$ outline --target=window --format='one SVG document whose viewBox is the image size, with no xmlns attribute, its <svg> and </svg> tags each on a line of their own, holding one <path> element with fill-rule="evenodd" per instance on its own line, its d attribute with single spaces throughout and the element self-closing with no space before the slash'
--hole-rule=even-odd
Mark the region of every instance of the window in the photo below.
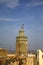
<svg viewBox="0 0 43 65">
<path fill-rule="evenodd" d="M 42 57 L 43 59 L 43 54 Z"/>
</svg>

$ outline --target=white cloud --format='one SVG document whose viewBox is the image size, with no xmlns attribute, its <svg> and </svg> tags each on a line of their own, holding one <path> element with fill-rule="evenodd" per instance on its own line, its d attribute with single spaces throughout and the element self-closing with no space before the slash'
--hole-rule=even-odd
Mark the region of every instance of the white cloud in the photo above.
<svg viewBox="0 0 43 65">
<path fill-rule="evenodd" d="M 13 19 L 15 18 L 0 18 L 0 21 L 6 21 L 10 22 L 15 21 L 13 22 L 18 21 L 21 19 L 17 18 Z"/>
<path fill-rule="evenodd" d="M 19 0 L 0 0 L 0 3 L 5 3 L 6 6 L 12 8 L 13 8 L 19 5 Z"/>
<path fill-rule="evenodd" d="M 6 4 L 6 5 L 11 8 L 13 8 L 19 5 L 19 0 L 13 0 L 9 2 Z"/>
<path fill-rule="evenodd" d="M 42 0 L 32 0 L 32 2 L 40 2 Z"/>
<path fill-rule="evenodd" d="M 26 3 L 26 7 L 30 7 L 35 6 L 43 5 L 43 2 L 32 2 L 27 4 Z"/>
<path fill-rule="evenodd" d="M 19 2 L 19 0 L 0 0 L 0 3 L 4 3 L 5 5 L 6 6 L 10 8 L 14 8 L 20 5 L 21 5 Z M 36 6 L 41 5 L 43 5 L 43 1 L 39 0 L 31 0 L 31 2 L 26 4 L 26 7 Z M 25 1 L 24 0 L 24 2 L 25 2 Z M 22 5 L 23 5 L 24 4 L 22 4 Z"/>
<path fill-rule="evenodd" d="M 0 3 L 6 2 L 8 0 L 0 0 Z"/>
<path fill-rule="evenodd" d="M 0 18 L 0 23 L 2 21 L 11 22 L 22 21 L 34 21 L 34 17 L 32 16 L 28 17 L 26 17 L 20 18 Z"/>
</svg>

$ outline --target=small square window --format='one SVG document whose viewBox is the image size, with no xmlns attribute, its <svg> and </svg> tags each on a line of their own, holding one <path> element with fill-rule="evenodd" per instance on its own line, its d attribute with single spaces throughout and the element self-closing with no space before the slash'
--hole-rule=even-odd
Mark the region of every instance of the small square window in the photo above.
<svg viewBox="0 0 43 65">
<path fill-rule="evenodd" d="M 43 54 L 42 57 L 43 59 Z"/>
</svg>

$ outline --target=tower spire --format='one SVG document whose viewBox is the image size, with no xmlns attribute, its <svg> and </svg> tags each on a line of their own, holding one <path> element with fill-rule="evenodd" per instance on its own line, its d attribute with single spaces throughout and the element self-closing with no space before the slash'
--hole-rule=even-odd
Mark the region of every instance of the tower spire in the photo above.
<svg viewBox="0 0 43 65">
<path fill-rule="evenodd" d="M 22 24 L 20 31 L 19 29 L 19 34 L 20 36 L 24 36 L 24 24 Z"/>
<path fill-rule="evenodd" d="M 24 28 L 24 24 L 22 24 L 21 29 L 23 29 Z"/>
</svg>

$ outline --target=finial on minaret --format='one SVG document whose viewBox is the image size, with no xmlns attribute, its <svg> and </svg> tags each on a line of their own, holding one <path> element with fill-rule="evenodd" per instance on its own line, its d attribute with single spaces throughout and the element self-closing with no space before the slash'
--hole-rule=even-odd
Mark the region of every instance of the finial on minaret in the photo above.
<svg viewBox="0 0 43 65">
<path fill-rule="evenodd" d="M 24 27 L 23 29 L 24 24 L 22 24 L 21 29 L 19 31 L 19 35 L 22 36 L 24 35 Z"/>
<path fill-rule="evenodd" d="M 24 25 L 25 24 L 22 24 L 21 29 L 23 29 Z"/>
</svg>

